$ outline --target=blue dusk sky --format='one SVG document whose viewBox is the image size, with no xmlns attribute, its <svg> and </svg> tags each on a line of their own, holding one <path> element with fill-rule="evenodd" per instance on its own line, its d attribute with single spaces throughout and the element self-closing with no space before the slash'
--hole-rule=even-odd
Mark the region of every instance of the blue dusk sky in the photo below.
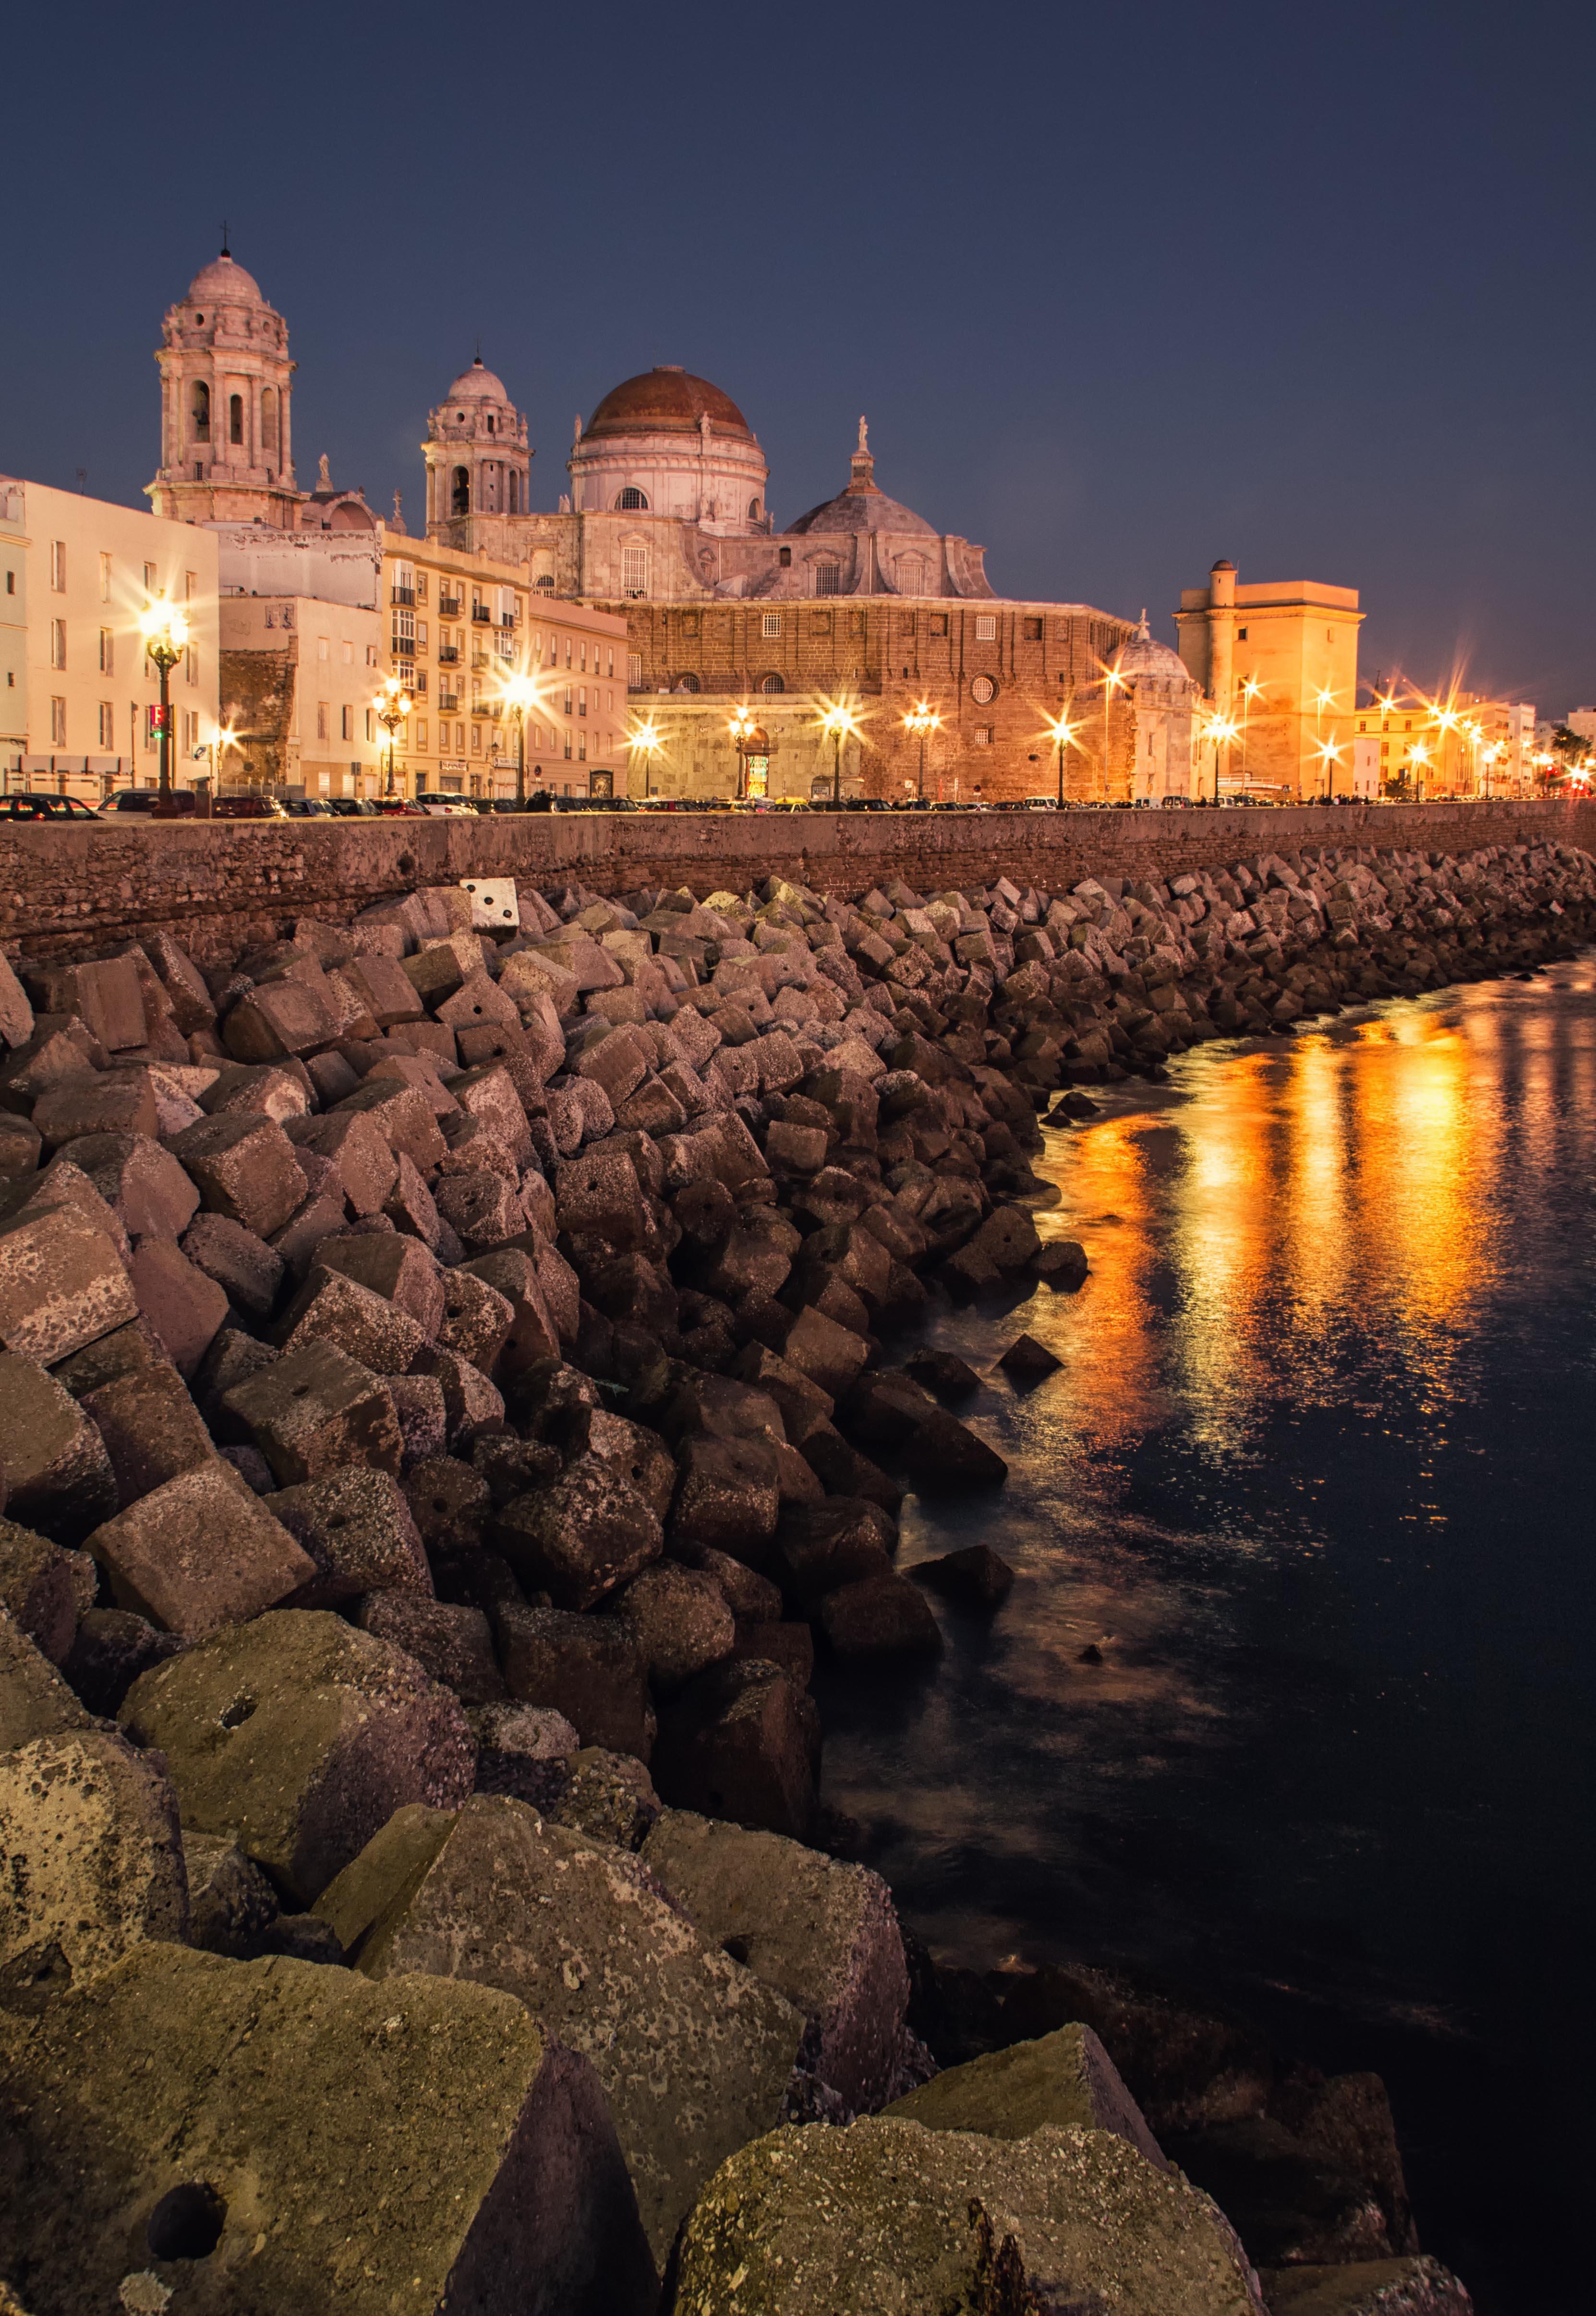
<svg viewBox="0 0 1596 2316">
<path fill-rule="evenodd" d="M 715 380 L 741 405 L 764 447 L 779 525 L 840 488 L 862 412 L 884 489 L 984 546 L 999 592 L 1148 613 L 1168 642 L 1179 593 L 1226 554 L 1246 581 L 1311 577 L 1361 590 L 1362 669 L 1533 699 L 1545 714 L 1596 699 L 1592 621 L 1592 164 L 1586 119 L 1596 16 L 1572 7 L 1053 5 L 562 6 L 89 7 L 22 11 L 10 21 L 0 468 L 136 504 L 157 462 L 159 318 L 230 228 L 231 247 L 288 321 L 297 363 L 294 442 L 302 486 L 325 450 L 335 479 L 419 516 L 425 416 L 477 345 L 531 419 L 534 505 L 557 504 L 575 417 L 624 377 L 669 361 Z"/>
</svg>

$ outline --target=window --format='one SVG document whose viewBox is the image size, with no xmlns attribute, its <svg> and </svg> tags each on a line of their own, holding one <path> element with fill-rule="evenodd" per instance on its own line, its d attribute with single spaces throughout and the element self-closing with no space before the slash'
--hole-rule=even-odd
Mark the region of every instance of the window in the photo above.
<svg viewBox="0 0 1596 2316">
<path fill-rule="evenodd" d="M 648 583 L 648 557 L 646 548 L 627 547 L 621 550 L 622 594 L 630 599 L 638 599 L 646 593 Z"/>
<path fill-rule="evenodd" d="M 634 689 L 640 688 L 643 681 L 642 661 L 640 654 L 629 653 L 627 659 L 627 681 L 629 688 Z"/>
<path fill-rule="evenodd" d="M 146 594 L 152 596 L 156 592 L 157 585 L 156 566 L 150 562 L 143 565 L 143 588 Z"/>
<path fill-rule="evenodd" d="M 463 516 L 470 512 L 470 489 L 468 470 L 463 467 L 457 467 L 452 470 L 450 488 L 450 512 L 456 516 Z"/>
<path fill-rule="evenodd" d="M 564 735 L 564 743 L 563 753 L 566 761 L 571 761 L 573 754 L 573 738 L 571 733 L 567 730 Z"/>
<path fill-rule="evenodd" d="M 479 724 L 472 723 L 470 745 L 473 753 L 480 753 L 482 744 L 482 728 Z"/>
<path fill-rule="evenodd" d="M 244 441 L 244 407 L 242 396 L 233 395 L 229 401 L 229 440 L 232 444 L 242 445 Z"/>
<path fill-rule="evenodd" d="M 65 541 L 51 542 L 50 554 L 50 587 L 53 592 L 63 592 L 66 589 L 66 570 L 67 552 Z"/>
<path fill-rule="evenodd" d="M 699 693 L 701 690 L 701 681 L 697 674 L 691 672 L 683 673 L 677 678 L 673 688 L 677 692 L 693 694 Z"/>
<path fill-rule="evenodd" d="M 995 614 L 976 615 L 975 630 L 976 641 L 986 641 L 996 640 L 997 624 Z"/>
<path fill-rule="evenodd" d="M 103 552 L 100 556 L 100 601 L 110 601 L 111 598 L 112 560 L 111 554 Z"/>
<path fill-rule="evenodd" d="M 418 750 L 425 750 L 428 746 L 428 725 L 426 719 L 423 718 L 417 721 L 415 727 L 415 744 Z"/>
<path fill-rule="evenodd" d="M 67 663 L 67 632 L 65 619 L 56 619 L 50 622 L 51 667 L 57 669 L 65 669 Z"/>
<path fill-rule="evenodd" d="M 425 604 L 428 599 L 428 583 L 427 575 L 424 572 L 416 572 L 414 583 L 415 600 L 418 604 Z"/>
<path fill-rule="evenodd" d="M 320 740 L 325 740 L 329 735 L 329 703 L 319 700 L 317 706 L 316 726 L 316 736 Z"/>
<path fill-rule="evenodd" d="M 932 613 L 930 619 L 929 632 L 934 637 L 946 637 L 949 632 L 949 619 L 947 613 Z"/>
<path fill-rule="evenodd" d="M 344 639 L 342 644 L 342 655 L 343 664 L 346 665 L 352 665 L 353 646 L 352 639 Z"/>
<path fill-rule="evenodd" d="M 365 663 L 369 667 L 376 667 L 378 664 L 378 646 L 374 644 L 368 644 L 366 647 Z"/>
<path fill-rule="evenodd" d="M 996 697 L 997 686 L 991 677 L 982 674 L 973 679 L 970 687 L 971 697 L 978 706 L 987 706 Z"/>
<path fill-rule="evenodd" d="M 1248 641 L 1248 628 L 1242 628 L 1237 630 L 1237 641 Z"/>
<path fill-rule="evenodd" d="M 1023 624 L 1023 634 L 1026 640 L 1040 642 L 1043 638 L 1043 623 L 1041 618 L 1027 618 Z"/>
<path fill-rule="evenodd" d="M 98 708 L 98 744 L 103 751 L 113 748 L 115 744 L 114 708 L 112 702 L 102 701 Z"/>
<path fill-rule="evenodd" d="M 646 494 L 638 487 L 628 485 L 621 490 L 616 501 L 617 511 L 627 512 L 647 511 L 649 503 Z"/>
<path fill-rule="evenodd" d="M 607 673 L 610 679 L 613 679 L 615 673 L 615 655 L 613 646 L 608 649 L 607 661 Z"/>
<path fill-rule="evenodd" d="M 51 740 L 54 746 L 64 747 L 67 740 L 66 703 L 64 697 L 56 696 L 51 699 Z"/>
<path fill-rule="evenodd" d="M 325 664 L 329 657 L 329 640 L 325 636 L 318 637 L 317 655 L 319 662 Z"/>
<path fill-rule="evenodd" d="M 209 442 L 210 438 L 210 398 L 209 385 L 201 379 L 194 384 L 192 401 L 192 440 L 201 443 Z"/>
<path fill-rule="evenodd" d="M 345 742 L 353 738 L 353 718 L 354 711 L 352 706 L 345 705 L 341 708 L 341 736 Z"/>
<path fill-rule="evenodd" d="M 782 628 L 782 615 L 778 611 L 762 613 L 762 634 L 765 638 L 780 637 Z"/>
<path fill-rule="evenodd" d="M 993 744 L 994 728 L 990 726 L 980 726 L 976 728 L 974 735 L 975 744 L 981 746 L 989 746 Z"/>
<path fill-rule="evenodd" d="M 5 575 L 5 592 L 9 595 L 14 595 L 15 591 L 14 579 L 14 571 L 8 569 Z"/>
<path fill-rule="evenodd" d="M 761 520 L 762 512 L 761 500 L 755 496 L 750 503 L 748 510 L 748 518 L 751 521 L 757 522 Z"/>
<path fill-rule="evenodd" d="M 760 688 L 762 694 L 771 696 L 784 692 L 785 688 L 783 677 L 778 673 L 770 673 L 762 679 Z"/>
<path fill-rule="evenodd" d="M 192 601 L 197 592 L 197 575 L 191 571 L 184 573 L 184 601 Z"/>
<path fill-rule="evenodd" d="M 108 628 L 102 628 L 99 632 L 99 669 L 102 673 L 111 675 L 114 673 L 114 632 Z"/>
<path fill-rule="evenodd" d="M 779 564 L 780 567 L 785 568 L 791 566 L 792 556 L 790 548 L 782 547 L 779 550 Z"/>
<path fill-rule="evenodd" d="M 841 570 L 838 563 L 828 561 L 816 564 L 815 567 L 816 592 L 821 596 L 835 596 L 840 591 Z M 777 627 L 774 632 L 780 632 L 780 615 L 776 613 Z M 766 632 L 772 632 L 767 625 Z"/>
<path fill-rule="evenodd" d="M 927 592 L 928 567 L 924 557 L 910 555 L 899 557 L 896 565 L 895 573 L 898 592 L 905 595 L 923 595 Z"/>
<path fill-rule="evenodd" d="M 577 695 L 577 715 L 585 718 L 587 712 L 587 693 L 584 688 L 579 690 Z M 691 688 L 697 689 L 696 678 Z"/>
<path fill-rule="evenodd" d="M 564 692 L 564 714 L 569 717 L 574 712 L 574 692 L 568 686 Z"/>
<path fill-rule="evenodd" d="M 584 733 L 578 736 L 577 752 L 577 760 L 584 762 L 587 762 L 587 736 Z"/>
<path fill-rule="evenodd" d="M 368 742 L 371 741 L 375 735 L 375 717 L 373 708 L 368 708 L 365 711 L 365 736 Z"/>
<path fill-rule="evenodd" d="M 261 404 L 261 428 L 263 450 L 270 457 L 274 458 L 278 450 L 278 427 L 277 397 L 274 389 L 268 387 L 263 390 Z"/>
<path fill-rule="evenodd" d="M 197 647 L 191 646 L 185 648 L 183 659 L 184 681 L 191 686 L 197 685 L 199 679 L 199 657 Z"/>
</svg>

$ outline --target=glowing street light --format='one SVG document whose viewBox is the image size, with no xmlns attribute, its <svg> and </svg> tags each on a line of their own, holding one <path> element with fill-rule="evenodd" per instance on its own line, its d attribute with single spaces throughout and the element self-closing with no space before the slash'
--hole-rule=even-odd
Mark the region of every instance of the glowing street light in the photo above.
<svg viewBox="0 0 1596 2316">
<path fill-rule="evenodd" d="M 664 745 L 658 726 L 650 719 L 633 728 L 628 736 L 627 746 L 635 760 L 641 755 L 645 775 L 645 797 L 652 796 L 651 773 L 653 760 L 664 753 Z"/>
<path fill-rule="evenodd" d="M 372 703 L 376 717 L 388 732 L 388 766 L 385 797 L 394 797 L 397 793 L 395 776 L 395 733 L 410 715 L 414 704 L 412 695 L 397 677 L 389 676 L 382 684 Z"/>
<path fill-rule="evenodd" d="M 529 708 L 543 704 L 544 690 L 538 678 L 522 671 L 504 678 L 499 686 L 498 696 L 503 705 L 514 718 L 517 731 L 517 761 L 516 801 L 518 809 L 525 808 L 525 717 Z"/>
<path fill-rule="evenodd" d="M 927 701 L 922 699 L 912 711 L 902 717 L 905 727 L 919 738 L 919 769 L 916 793 L 917 801 L 923 802 L 926 746 L 928 735 L 941 727 L 943 719 L 940 714 L 931 709 Z"/>
<path fill-rule="evenodd" d="M 727 728 L 736 752 L 738 767 L 736 794 L 739 800 L 744 798 L 746 791 L 748 748 L 747 742 L 758 726 L 752 711 L 745 704 L 737 708 L 728 720 Z"/>
<path fill-rule="evenodd" d="M 183 655 L 190 639 L 190 626 L 184 612 L 162 595 L 150 603 L 138 619 L 147 655 L 158 672 L 160 697 L 160 735 L 158 794 L 164 803 L 172 794 L 172 753 L 174 737 L 169 688 L 170 672 Z"/>
<path fill-rule="evenodd" d="M 1341 750 L 1337 744 L 1333 741 L 1315 743 L 1315 752 L 1320 759 L 1320 768 L 1324 777 L 1326 801 L 1333 799 L 1333 768 L 1341 760 Z"/>
<path fill-rule="evenodd" d="M 1206 726 L 1205 736 L 1215 743 L 1215 780 L 1214 801 L 1217 806 L 1220 800 L 1220 749 L 1230 745 L 1237 738 L 1240 727 L 1235 721 L 1226 716 L 1216 714 Z"/>
<path fill-rule="evenodd" d="M 1057 747 L 1057 805 L 1061 810 L 1065 804 L 1065 751 L 1066 744 L 1074 745 L 1077 727 L 1072 720 L 1067 708 L 1057 719 L 1048 719 L 1047 728 Z"/>
<path fill-rule="evenodd" d="M 821 729 L 832 737 L 834 747 L 834 809 L 841 806 L 841 749 L 844 738 L 856 736 L 861 727 L 853 713 L 843 702 L 828 703 L 819 719 Z"/>
</svg>

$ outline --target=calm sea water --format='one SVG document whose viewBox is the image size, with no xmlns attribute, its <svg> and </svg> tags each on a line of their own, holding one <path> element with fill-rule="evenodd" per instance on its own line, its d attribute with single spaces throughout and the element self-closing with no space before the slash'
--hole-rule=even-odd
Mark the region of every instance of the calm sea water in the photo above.
<svg viewBox="0 0 1596 2316">
<path fill-rule="evenodd" d="M 1390 2084 L 1425 2245 L 1458 2268 L 1485 2310 L 1585 2316 L 1592 2304 L 1585 2225 L 1592 2135 L 1596 1589 L 1596 959 L 1526 983 L 1499 982 L 1378 1008 L 1289 1040 L 1188 1056 L 1169 1087 L 1118 1095 L 1084 1131 L 1048 1133 L 1044 1171 L 1062 1194 L 1039 1227 L 1085 1242 L 1093 1274 L 1078 1297 L 1041 1295 L 1001 1318 L 954 1316 L 932 1332 L 983 1370 L 1023 1325 L 1060 1355 L 1062 1371 L 1019 1394 L 999 1375 L 970 1419 L 1011 1459 L 1012 1480 L 996 1503 L 905 1507 L 902 1565 L 981 1537 L 1014 1563 L 1020 1581 L 993 1622 L 941 1608 L 949 1652 L 936 1670 L 877 1681 L 823 1675 L 827 1796 L 861 1819 L 905 1917 L 941 1955 L 979 1963 L 1077 1955 L 1152 1971 L 1230 2002 L 1320 2065 L 1378 2067 Z"/>
</svg>

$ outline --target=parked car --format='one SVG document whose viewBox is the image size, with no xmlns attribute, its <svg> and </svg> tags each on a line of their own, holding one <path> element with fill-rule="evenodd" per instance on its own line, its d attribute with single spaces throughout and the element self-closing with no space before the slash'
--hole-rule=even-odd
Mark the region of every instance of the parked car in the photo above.
<svg viewBox="0 0 1596 2316">
<path fill-rule="evenodd" d="M 352 797 L 338 797 L 327 799 L 327 808 L 332 815 L 338 817 L 377 816 L 378 807 L 372 799 Z"/>
<path fill-rule="evenodd" d="M 323 817 L 333 817 L 332 800 L 319 797 L 290 797 L 283 799 L 284 809 L 288 816 L 295 818 Z"/>
<path fill-rule="evenodd" d="M 418 791 L 415 800 L 417 806 L 432 816 L 459 816 L 471 815 L 474 810 L 472 802 L 458 793 Z"/>
<path fill-rule="evenodd" d="M 379 816 L 429 816 L 424 806 L 406 798 L 396 796 L 376 799 L 376 810 Z"/>
<path fill-rule="evenodd" d="M 74 798 L 39 792 L 28 792 L 0 797 L 0 817 L 15 821 L 54 820 L 97 820 L 101 815 L 95 809 Z"/>
<path fill-rule="evenodd" d="M 284 806 L 275 797 L 260 791 L 241 791 L 220 795 L 214 799 L 210 816 L 222 819 L 272 820 L 288 818 Z"/>
<path fill-rule="evenodd" d="M 206 799 L 193 789 L 172 788 L 164 799 L 157 787 L 124 789 L 114 794 L 100 809 L 99 816 L 130 815 L 156 815 L 163 817 L 189 817 L 201 815 Z"/>
</svg>

